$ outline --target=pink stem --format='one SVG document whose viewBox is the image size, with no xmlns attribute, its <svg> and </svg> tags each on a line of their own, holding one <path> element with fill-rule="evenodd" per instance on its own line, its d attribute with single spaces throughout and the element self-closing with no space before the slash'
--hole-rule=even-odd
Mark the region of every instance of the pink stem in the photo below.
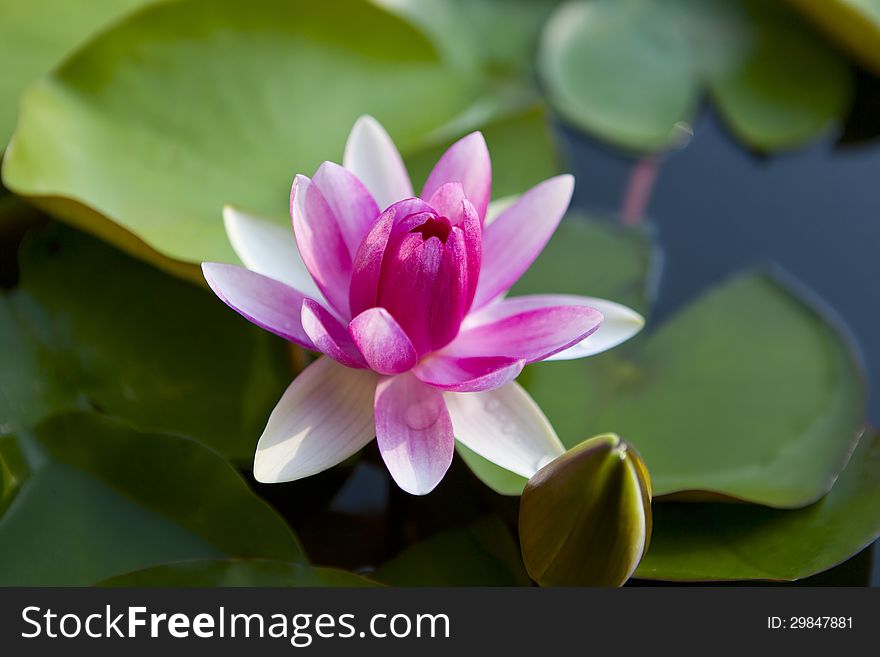
<svg viewBox="0 0 880 657">
<path fill-rule="evenodd" d="M 641 160 L 634 166 L 629 178 L 623 198 L 620 221 L 624 226 L 636 226 L 643 220 L 660 167 L 660 159 L 655 156 L 647 156 Z"/>
</svg>

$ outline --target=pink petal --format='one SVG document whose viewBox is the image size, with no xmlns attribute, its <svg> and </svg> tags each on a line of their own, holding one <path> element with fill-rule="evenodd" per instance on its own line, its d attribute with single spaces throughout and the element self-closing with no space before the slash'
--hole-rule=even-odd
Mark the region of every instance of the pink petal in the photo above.
<svg viewBox="0 0 880 657">
<path fill-rule="evenodd" d="M 466 197 L 473 203 L 481 220 L 484 220 L 491 193 L 491 161 L 486 143 L 481 133 L 475 132 L 461 139 L 450 147 L 439 160 L 430 174 L 421 195 L 422 198 L 431 198 L 440 187 L 447 183 L 458 182 L 462 184 Z"/>
<path fill-rule="evenodd" d="M 447 183 L 439 188 L 431 197 L 429 205 L 435 209 L 437 213 L 448 218 L 453 226 L 458 226 L 463 232 L 465 238 L 468 267 L 468 297 L 466 305 L 469 309 L 475 295 L 481 265 L 482 241 L 482 229 L 480 217 L 472 203 L 468 200 L 460 183 Z"/>
<path fill-rule="evenodd" d="M 439 187 L 431 196 L 428 200 L 428 204 L 435 210 L 437 214 L 447 217 L 453 225 L 458 225 L 463 222 L 464 218 L 463 213 L 463 202 L 468 200 L 461 182 L 450 182 Z"/>
<path fill-rule="evenodd" d="M 215 263 L 202 263 L 202 270 L 207 283 L 219 298 L 231 308 L 253 323 L 285 339 L 289 340 L 306 348 L 314 350 L 315 346 L 303 328 L 300 318 L 300 308 L 306 298 L 302 293 L 276 280 L 234 265 Z"/>
<path fill-rule="evenodd" d="M 545 181 L 526 192 L 511 206 L 484 228 L 482 244 L 482 265 L 480 278 L 473 306 L 476 310 L 507 291 L 528 268 L 543 249 L 556 229 L 569 204 L 573 190 L 574 180 L 571 175 L 562 175 Z"/>
<path fill-rule="evenodd" d="M 454 438 L 451 420 L 440 391 L 423 384 L 409 373 L 381 380 L 376 389 L 374 413 L 378 446 L 390 473 L 400 488 L 414 495 L 423 495 L 434 489 L 449 468 L 454 450 Z"/>
<path fill-rule="evenodd" d="M 366 364 L 364 360 L 346 329 L 336 318 L 319 304 L 310 299 L 304 299 L 302 306 L 301 317 L 303 329 L 317 349 L 338 362 L 349 367 L 358 368 L 365 368 Z"/>
<path fill-rule="evenodd" d="M 549 305 L 547 296 L 536 295 L 513 298 L 492 304 L 469 316 L 456 339 L 443 350 L 443 354 L 459 356 L 482 356 L 499 354 L 525 360 L 529 363 L 542 360 L 579 342 L 598 329 L 603 317 L 599 311 L 584 305 L 565 304 Z"/>
<path fill-rule="evenodd" d="M 426 384 L 451 392 L 473 392 L 491 390 L 510 382 L 518 376 L 525 364 L 525 360 L 500 356 L 478 357 L 457 357 L 440 354 L 433 354 L 420 362 L 413 370 L 413 374 Z"/>
<path fill-rule="evenodd" d="M 343 162 L 344 167 L 357 176 L 372 194 L 380 209 L 386 208 L 396 201 L 414 196 L 409 177 L 402 159 L 392 140 L 382 126 L 372 116 L 361 116 L 352 129 L 346 144 Z"/>
<path fill-rule="evenodd" d="M 548 360 L 568 360 L 582 358 L 594 355 L 615 347 L 637 334 L 644 326 L 644 319 L 639 313 L 618 303 L 598 298 L 572 295 L 557 294 L 555 295 L 538 295 L 527 298 L 540 299 L 547 305 L 575 305 L 586 306 L 600 312 L 603 318 L 600 327 L 585 339 L 566 349 L 548 357 Z M 508 301 L 514 302 L 526 297 L 515 297 Z M 480 311 L 479 315 L 493 307 L 491 305 Z"/>
<path fill-rule="evenodd" d="M 416 350 L 404 331 L 385 308 L 371 308 L 360 314 L 351 321 L 349 329 L 353 339 L 368 366 L 375 371 L 387 375 L 403 373 L 412 368 L 417 360 Z"/>
<path fill-rule="evenodd" d="M 331 162 L 324 162 L 313 176 L 312 183 L 318 187 L 337 221 L 341 233 L 350 255 L 353 259 L 362 241 L 379 216 L 380 211 L 371 194 L 356 176 L 345 168 Z"/>
<path fill-rule="evenodd" d="M 443 347 L 454 338 L 465 315 L 468 290 L 466 253 L 463 234 L 457 226 L 450 230 L 444 245 L 437 236 L 424 240 L 420 233 L 408 233 L 386 253 L 377 303 L 392 314 L 412 341 L 413 346 L 420 355 Z"/>
<path fill-rule="evenodd" d="M 374 224 L 359 247 L 354 260 L 349 293 L 349 301 L 352 314 L 356 315 L 377 305 L 378 287 L 383 259 L 393 229 L 408 217 L 423 212 L 431 211 L 430 206 L 418 199 L 411 198 L 394 204 L 385 211 Z"/>
<path fill-rule="evenodd" d="M 257 446 L 254 463 L 254 476 L 258 482 L 275 483 L 295 480 L 326 470 L 349 457 L 371 441 L 375 434 L 373 408 L 377 377 L 372 371 L 347 368 L 323 356 L 310 365 L 298 375 L 284 393 L 271 415 Z"/>
<path fill-rule="evenodd" d="M 306 267 L 330 305 L 345 319 L 350 318 L 349 303 L 349 287 L 352 269 L 352 258 L 347 246 L 339 222 L 320 190 L 306 176 L 296 175 L 291 192 L 291 214 L 298 247 Z"/>
</svg>

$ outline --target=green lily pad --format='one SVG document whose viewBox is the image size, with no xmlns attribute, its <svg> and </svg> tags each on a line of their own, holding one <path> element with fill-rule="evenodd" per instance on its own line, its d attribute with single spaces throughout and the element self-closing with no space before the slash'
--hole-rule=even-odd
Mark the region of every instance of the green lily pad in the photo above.
<svg viewBox="0 0 880 657">
<path fill-rule="evenodd" d="M 810 140 L 846 113 L 853 82 L 845 61 L 839 53 L 816 35 L 795 12 L 778 3 L 755 0 L 676 0 L 662 3 L 651 0 L 575 0 L 560 7 L 546 24 L 539 54 L 539 70 L 552 104 L 567 120 L 624 148 L 652 151 L 672 146 L 687 133 L 703 90 L 710 88 L 718 108 L 736 134 L 749 146 L 763 150 L 794 147 Z"/>
<path fill-rule="evenodd" d="M 531 577 L 542 586 L 620 586 L 629 579 L 648 547 L 651 535 L 651 482 L 640 456 L 613 433 L 585 440 L 548 464 L 531 477 L 522 495 L 519 517 L 519 532 L 524 562 Z"/>
<path fill-rule="evenodd" d="M 716 105 L 731 130 L 745 143 L 764 150 L 783 149 L 800 145 L 813 138 L 835 120 L 843 118 L 849 109 L 852 93 L 851 74 L 843 59 L 828 45 L 823 43 L 782 3 L 749 0 L 744 3 L 752 28 L 751 45 L 743 54 L 737 65 L 717 71 L 709 80 L 709 86 Z"/>
<path fill-rule="evenodd" d="M 622 303 L 644 314 L 648 312 L 648 287 L 654 260 L 648 236 L 643 228 L 623 228 L 610 222 L 571 214 L 564 220 L 543 252 L 513 289 L 511 295 L 539 294 L 553 292 L 599 297 Z M 480 479 L 494 490 L 505 495 L 519 495 L 525 486 L 527 479 L 498 466 L 457 443 L 457 453 Z M 532 366 L 521 375 L 520 382 L 527 386 Z"/>
<path fill-rule="evenodd" d="M 524 569 L 516 542 L 508 529 L 501 520 L 494 516 L 489 516 L 469 526 L 448 530 L 412 545 L 395 558 L 379 567 L 369 578 L 393 586 L 520 586 L 529 585 L 530 581 Z"/>
<path fill-rule="evenodd" d="M 449 60 L 466 69 L 478 68 L 490 76 L 499 77 L 531 73 L 541 27 L 560 0 L 377 0 L 383 5 L 416 23 L 430 35 L 438 47 Z"/>
<path fill-rule="evenodd" d="M 655 495 L 700 491 L 777 507 L 800 507 L 815 501 L 827 492 L 848 458 L 863 421 L 863 392 L 860 371 L 842 338 L 815 310 L 794 296 L 774 278 L 762 273 L 747 273 L 718 286 L 659 327 L 605 354 L 577 361 L 533 364 L 523 383 L 548 416 L 566 446 L 575 444 L 584 436 L 613 430 L 639 449 L 652 475 Z"/>
<path fill-rule="evenodd" d="M 193 437 L 232 459 L 248 462 L 270 411 L 290 379 L 286 344 L 231 314 L 209 292 L 159 272 L 71 228 L 54 225 L 26 243 L 21 250 L 21 284 L 0 299 L 0 432 L 16 431 L 58 411 L 73 408 L 93 408 L 121 418 L 140 430 L 175 433 Z"/>
<path fill-rule="evenodd" d="M 236 472 L 219 455 L 192 440 L 169 435 L 139 433 L 110 418 L 86 413 L 74 413 L 52 417 L 29 431 L 16 433 L 19 445 L 27 457 L 31 471 L 14 500 L 0 519 L 0 585 L 88 585 L 115 575 L 172 561 L 237 556 L 304 562 L 304 556 L 285 523 L 268 505 L 256 497 Z"/>
<path fill-rule="evenodd" d="M 196 267 L 180 267 L 179 262 L 236 261 L 223 229 L 221 209 L 227 202 L 288 224 L 288 193 L 295 172 L 311 173 L 325 159 L 341 159 L 345 138 L 359 114 L 371 114 L 381 121 L 407 154 L 426 143 L 428 135 L 458 115 L 475 100 L 480 85 L 443 61 L 426 36 L 395 15 L 362 0 L 337 0 L 332 8 L 307 0 L 189 0 L 149 5 L 98 36 L 24 93 L 16 134 L 2 166 L 5 185 L 138 256 L 197 278 Z"/>
<path fill-rule="evenodd" d="M 819 28 L 824 31 L 842 47 L 849 51 L 863 65 L 876 74 L 880 74 L 880 3 L 875 0 L 787 0 L 791 5 L 800 11 Z"/>
<path fill-rule="evenodd" d="M 111 23 L 138 5 L 145 4 L 146 0 L 92 0 L 78 3 L 67 0 L 30 0 L 23 2 L 16 0 L 0 0 L 0 59 L 7 63 L 0 79 L 0 153 L 4 149 L 13 131 L 19 95 L 26 86 L 47 72 L 75 47 L 100 28 Z"/>
<path fill-rule="evenodd" d="M 682 581 L 723 580 L 796 580 L 824 571 L 846 560 L 880 537 L 880 435 L 867 432 L 829 494 L 814 504 L 799 510 L 778 510 L 748 505 L 664 503 L 654 505 L 654 531 L 651 546 L 634 576 L 641 578 Z"/>
<path fill-rule="evenodd" d="M 332 568 L 314 567 L 305 564 L 253 559 L 222 560 L 216 559 L 165 564 L 109 578 L 99 583 L 100 586 L 115 587 L 371 587 L 379 585 L 367 579 L 345 571 Z"/>
</svg>

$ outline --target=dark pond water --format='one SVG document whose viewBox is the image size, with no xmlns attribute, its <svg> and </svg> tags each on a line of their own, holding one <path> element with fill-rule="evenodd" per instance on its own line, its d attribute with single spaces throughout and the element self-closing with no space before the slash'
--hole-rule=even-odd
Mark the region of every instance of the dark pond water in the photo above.
<svg viewBox="0 0 880 657">
<path fill-rule="evenodd" d="M 803 150 L 769 157 L 750 153 L 733 141 L 710 110 L 705 110 L 694 126 L 694 136 L 687 145 L 662 161 L 647 208 L 648 220 L 656 227 L 665 260 L 653 318 L 660 321 L 717 281 L 751 264 L 774 262 L 814 291 L 846 324 L 864 362 L 869 381 L 869 420 L 880 424 L 880 300 L 876 286 L 880 278 L 880 193 L 880 141 L 838 144 L 839 136 L 832 134 Z M 587 212 L 617 213 L 635 160 L 608 149 L 577 132 L 560 128 L 578 183 L 574 205 Z M 880 586 L 880 547 L 875 546 L 873 583 Z"/>
</svg>

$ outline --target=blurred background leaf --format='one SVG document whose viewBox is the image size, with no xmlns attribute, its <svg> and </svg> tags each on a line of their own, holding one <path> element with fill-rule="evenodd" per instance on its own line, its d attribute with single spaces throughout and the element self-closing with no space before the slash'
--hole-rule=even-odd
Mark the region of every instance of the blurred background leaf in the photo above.
<svg viewBox="0 0 880 657">
<path fill-rule="evenodd" d="M 0 515 L 9 506 L 17 493 L 22 483 L 30 472 L 23 454 L 13 436 L 4 434 L 0 439 Z"/>
<path fill-rule="evenodd" d="M 288 561 L 304 561 L 304 556 L 290 530 L 269 506 L 255 496 L 236 472 L 214 452 L 189 439 L 167 435 L 139 433 L 112 419 L 83 412 L 51 417 L 32 430 L 18 433 L 17 438 L 30 463 L 31 473 L 13 502 L 0 519 L 0 584 L 5 585 L 87 585 L 121 573 L 174 560 L 231 556 L 254 557 Z"/>
<path fill-rule="evenodd" d="M 140 430 L 176 433 L 196 438 L 227 457 L 249 463 L 266 418 L 291 378 L 286 344 L 231 314 L 206 291 L 161 273 L 71 228 L 53 225 L 24 244 L 21 257 L 23 271 L 19 287 L 0 296 L 0 423 L 6 433 L 26 427 L 57 411 L 74 408 L 94 409 L 122 418 Z"/>
<path fill-rule="evenodd" d="M 19 96 L 25 87 L 59 63 L 63 57 L 97 31 L 109 25 L 135 7 L 145 4 L 149 0 L 90 0 L 86 2 L 71 2 L 67 0 L 0 0 L 0 60 L 7 64 L 0 79 L 0 154 L 5 148 L 14 128 Z"/>
<path fill-rule="evenodd" d="M 369 577 L 383 583 L 398 586 L 522 586 L 530 583 L 524 569 L 516 542 L 505 524 L 495 516 L 490 516 L 466 526 L 444 531 L 412 545 L 380 567 Z"/>
<path fill-rule="evenodd" d="M 876 74 L 880 74 L 880 3 L 876 0 L 787 0 L 790 4 L 814 22 L 816 26 L 824 31 L 846 49 L 863 65 Z"/>
<path fill-rule="evenodd" d="M 741 275 L 714 288 L 659 327 L 610 352 L 578 361 L 533 364 L 523 383 L 552 421 L 564 444 L 573 445 L 585 435 L 614 430 L 639 449 L 651 473 L 655 496 L 691 491 L 709 492 L 775 507 L 798 507 L 815 501 L 828 490 L 848 458 L 864 419 L 864 395 L 860 371 L 849 349 L 835 330 L 816 312 L 770 276 L 758 272 Z"/>
<path fill-rule="evenodd" d="M 305 564 L 253 559 L 220 560 L 216 559 L 165 564 L 109 578 L 99 583 L 100 586 L 117 587 L 370 587 L 378 585 L 365 578 L 338 569 L 313 567 Z"/>
<path fill-rule="evenodd" d="M 404 16 L 425 30 L 448 60 L 466 70 L 475 70 L 490 78 L 527 76 L 531 73 L 541 27 L 554 8 L 559 4 L 559 0 L 378 0 L 378 3 Z"/>
<path fill-rule="evenodd" d="M 586 440 L 552 461 L 531 477 L 522 494 L 519 517 L 519 532 L 524 562 L 531 577 L 542 586 L 620 586 L 629 579 L 647 549 L 651 534 L 651 483 L 645 466 L 638 454 L 612 433 Z"/>
<path fill-rule="evenodd" d="M 222 225 L 221 207 L 228 202 L 286 223 L 291 177 L 298 172 L 311 173 L 323 159 L 341 159 L 345 137 L 359 114 L 376 115 L 407 153 L 426 142 L 427 135 L 463 111 L 478 95 L 477 84 L 443 63 L 428 40 L 404 21 L 366 1 L 338 0 L 330 13 L 325 6 L 304 0 L 187 0 L 148 6 L 97 37 L 24 94 L 14 145 L 5 155 L 3 181 L 11 190 L 32 198 L 62 216 L 151 261 L 170 268 L 167 258 L 196 263 L 204 260 L 235 261 Z"/>
<path fill-rule="evenodd" d="M 815 33 L 790 8 L 761 0 L 672 0 L 666 3 L 649 0 L 575 0 L 562 5 L 549 20 L 543 32 L 538 67 L 550 101 L 566 120 L 616 145 L 639 151 L 657 151 L 674 145 L 685 137 L 707 84 L 730 129 L 749 146 L 759 150 L 790 148 L 807 142 L 845 115 L 851 98 L 851 76 L 844 58 Z"/>
<path fill-rule="evenodd" d="M 880 537 L 880 435 L 870 430 L 861 439 L 858 447 L 829 494 L 814 504 L 802 509 L 785 511 L 750 505 L 724 504 L 659 503 L 654 505 L 654 531 L 650 549 L 638 569 L 635 577 L 678 581 L 709 580 L 794 580 L 819 573 L 846 560 Z"/>
</svg>

